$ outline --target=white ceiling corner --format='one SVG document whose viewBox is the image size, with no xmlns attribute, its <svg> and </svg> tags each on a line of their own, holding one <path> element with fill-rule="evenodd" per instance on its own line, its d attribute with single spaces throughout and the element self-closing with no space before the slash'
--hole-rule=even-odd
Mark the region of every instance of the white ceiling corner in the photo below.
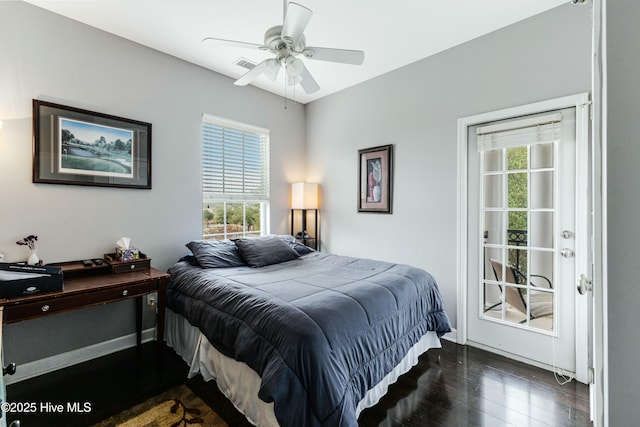
<svg viewBox="0 0 640 427">
<path fill-rule="evenodd" d="M 319 92 L 308 95 L 299 86 L 295 88 L 295 101 L 307 103 L 370 79 L 568 2 L 564 0 L 407 0 L 399 2 L 375 0 L 295 0 L 313 11 L 313 15 L 304 33 L 308 45 L 346 49 L 364 50 L 366 56 L 363 65 L 358 66 L 302 59 L 320 87 Z M 204 37 L 213 37 L 262 44 L 265 31 L 270 27 L 281 24 L 283 19 L 283 2 L 276 0 L 24 0 L 34 5 L 193 63 L 235 79 L 243 75 L 248 70 L 233 63 L 242 57 L 256 63 L 270 57 L 269 53 L 256 50 L 228 47 L 215 43 L 202 43 Z M 274 83 L 262 75 L 252 85 L 285 96 L 284 72 Z M 287 87 L 287 96 L 291 97 L 294 91 Z"/>
</svg>

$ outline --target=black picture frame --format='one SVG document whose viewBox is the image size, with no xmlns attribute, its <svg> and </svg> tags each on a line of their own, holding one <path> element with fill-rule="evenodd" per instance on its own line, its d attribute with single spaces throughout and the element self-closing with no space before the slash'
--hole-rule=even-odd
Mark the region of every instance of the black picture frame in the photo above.
<svg viewBox="0 0 640 427">
<path fill-rule="evenodd" d="M 33 104 L 33 183 L 40 183 L 146 189 L 152 189 L 151 158 L 151 140 L 152 124 L 82 109 L 34 99 Z"/>
<path fill-rule="evenodd" d="M 359 150 L 358 181 L 358 212 L 381 213 L 392 214 L 393 188 L 393 144 L 364 149 Z"/>
</svg>

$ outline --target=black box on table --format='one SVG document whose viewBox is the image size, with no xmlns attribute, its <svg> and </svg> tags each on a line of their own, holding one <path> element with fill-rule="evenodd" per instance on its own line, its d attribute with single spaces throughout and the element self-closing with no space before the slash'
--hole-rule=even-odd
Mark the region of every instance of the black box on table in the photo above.
<svg viewBox="0 0 640 427">
<path fill-rule="evenodd" d="M 16 263 L 0 263 L 0 298 L 12 298 L 32 295 L 40 293 L 60 291 L 63 289 L 63 275 L 61 267 L 49 266 L 34 266 Z"/>
</svg>

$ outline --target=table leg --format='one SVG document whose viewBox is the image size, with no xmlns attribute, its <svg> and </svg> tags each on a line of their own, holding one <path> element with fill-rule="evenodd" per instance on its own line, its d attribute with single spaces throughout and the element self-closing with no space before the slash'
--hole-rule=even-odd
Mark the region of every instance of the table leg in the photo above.
<svg viewBox="0 0 640 427">
<path fill-rule="evenodd" d="M 144 301 L 143 300 L 143 296 L 137 296 L 136 299 L 136 344 L 139 349 L 141 345 L 142 333 L 142 314 Z"/>
<path fill-rule="evenodd" d="M 161 348 L 162 347 L 164 339 L 165 313 L 166 305 L 166 290 L 167 278 L 159 278 L 157 302 L 158 300 L 157 311 L 157 324 L 156 339 Z"/>
</svg>

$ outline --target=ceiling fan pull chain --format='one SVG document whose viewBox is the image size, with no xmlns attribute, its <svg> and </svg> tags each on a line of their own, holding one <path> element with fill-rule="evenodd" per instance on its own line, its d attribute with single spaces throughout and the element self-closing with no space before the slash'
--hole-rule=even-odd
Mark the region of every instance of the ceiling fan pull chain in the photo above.
<svg viewBox="0 0 640 427">
<path fill-rule="evenodd" d="M 291 87 L 293 87 L 292 91 L 293 91 L 292 101 L 295 102 L 296 100 L 296 86 L 295 84 Z M 295 78 L 294 79 L 295 81 Z"/>
<path fill-rule="evenodd" d="M 287 110 L 287 84 L 288 86 L 287 79 L 289 78 L 287 74 L 285 72 L 284 85 L 284 109 Z"/>
</svg>

